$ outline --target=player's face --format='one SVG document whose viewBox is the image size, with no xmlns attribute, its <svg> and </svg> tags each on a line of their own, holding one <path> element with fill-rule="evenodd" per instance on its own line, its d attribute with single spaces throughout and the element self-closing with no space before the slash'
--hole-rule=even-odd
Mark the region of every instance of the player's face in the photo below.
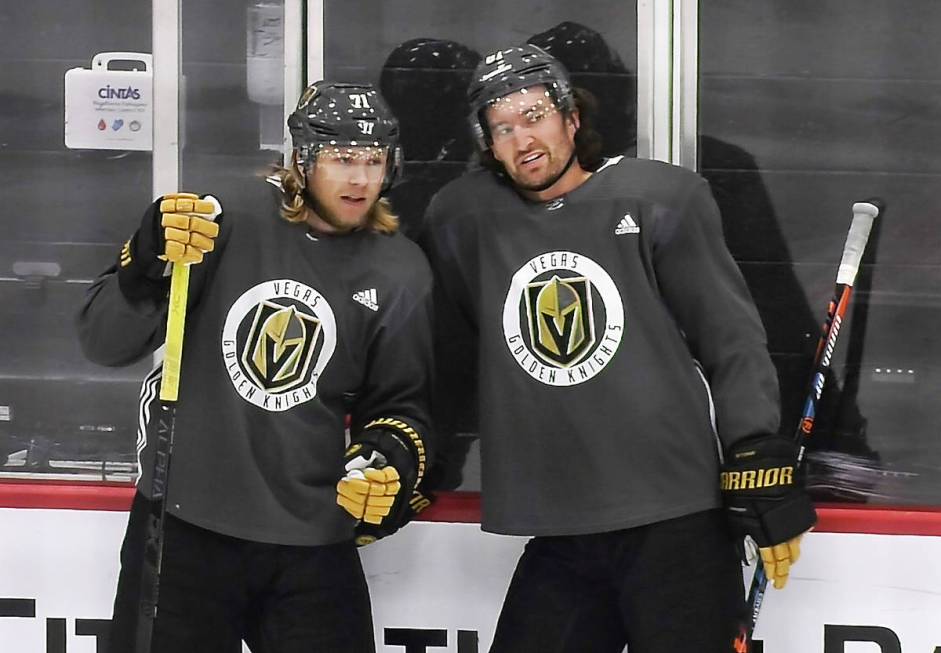
<svg viewBox="0 0 941 653">
<path fill-rule="evenodd" d="M 347 231 L 363 226 L 369 211 L 379 196 L 386 168 L 387 148 L 339 146 L 322 150 L 317 156 L 316 163 L 307 171 L 307 187 L 318 203 L 317 216 L 335 231 Z"/>
<path fill-rule="evenodd" d="M 577 113 L 567 117 L 557 108 L 543 85 L 526 88 L 498 99 L 487 110 L 486 115 L 493 143 L 491 149 L 494 156 L 504 167 L 517 186 L 525 190 L 539 189 L 563 171 L 575 149 L 574 136 L 578 126 Z"/>
</svg>

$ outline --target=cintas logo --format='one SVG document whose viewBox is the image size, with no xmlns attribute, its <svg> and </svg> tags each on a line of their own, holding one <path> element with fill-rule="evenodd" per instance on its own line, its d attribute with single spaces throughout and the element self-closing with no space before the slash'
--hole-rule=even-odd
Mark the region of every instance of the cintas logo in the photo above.
<svg viewBox="0 0 941 653">
<path fill-rule="evenodd" d="M 139 100 L 141 97 L 140 89 L 129 86 L 125 88 L 114 88 L 109 85 L 106 85 L 98 90 L 98 97 L 102 99 L 128 99 Z"/>
</svg>

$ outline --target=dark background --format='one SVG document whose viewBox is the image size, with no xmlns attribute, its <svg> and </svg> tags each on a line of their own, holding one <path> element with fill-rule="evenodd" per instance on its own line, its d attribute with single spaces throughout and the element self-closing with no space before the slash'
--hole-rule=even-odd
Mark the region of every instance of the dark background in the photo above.
<svg viewBox="0 0 941 653">
<path fill-rule="evenodd" d="M 820 499 L 941 505 L 941 337 L 941 231 L 936 227 L 941 176 L 941 46 L 932 34 L 941 21 L 941 5 L 930 0 L 792 0 L 724 0 L 700 3 L 700 171 L 709 179 L 723 213 L 726 236 L 759 306 L 780 375 L 785 411 L 783 431 L 793 431 L 854 202 L 878 194 L 889 209 L 870 243 L 848 323 L 844 325 L 813 443 L 811 480 Z M 151 155 L 140 152 L 66 150 L 63 141 L 63 77 L 68 68 L 87 67 L 97 51 L 151 51 L 151 6 L 110 0 L 71 2 L 67 16 L 58 2 L 39 0 L 0 7 L 0 210 L 4 227 L 0 242 L 0 474 L 53 473 L 55 460 L 87 461 L 93 474 L 109 477 L 103 462 L 133 464 L 138 384 L 151 361 L 112 371 L 84 361 L 74 336 L 72 317 L 90 280 L 111 262 L 151 198 Z M 483 0 L 471 4 L 430 0 L 325 0 L 325 68 L 327 76 L 378 83 L 401 120 L 407 173 L 392 198 L 409 236 L 420 234 L 423 209 L 436 189 L 465 170 L 470 153 L 462 97 L 470 71 L 483 53 L 501 45 L 533 40 L 569 65 L 575 82 L 600 96 L 608 154 L 634 152 L 637 72 L 635 3 Z M 249 97 L 246 66 L 250 12 L 262 2 L 183 2 L 183 187 L 237 198 L 245 179 L 278 158 L 260 135 L 283 111 Z M 471 451 L 452 487 L 477 488 L 476 441 L 470 435 L 457 442 L 458 458 Z"/>
</svg>

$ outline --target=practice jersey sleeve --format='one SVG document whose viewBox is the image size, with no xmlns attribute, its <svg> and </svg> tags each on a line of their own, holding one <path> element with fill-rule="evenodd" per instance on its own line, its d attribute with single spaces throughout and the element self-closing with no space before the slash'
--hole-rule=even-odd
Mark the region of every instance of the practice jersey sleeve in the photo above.
<svg viewBox="0 0 941 653">
<path fill-rule="evenodd" d="M 478 431 L 477 389 L 478 377 L 478 334 L 474 301 L 480 294 L 471 288 L 476 275 L 477 258 L 473 254 L 475 248 L 473 228 L 473 221 L 456 213 L 451 202 L 439 195 L 434 198 L 429 206 L 425 220 L 426 228 L 420 242 L 428 257 L 434 276 L 434 327 L 435 381 L 433 393 L 433 423 L 439 435 L 441 449 L 444 454 L 450 449 L 448 442 L 458 433 L 473 433 Z"/>
<path fill-rule="evenodd" d="M 375 419 L 390 418 L 403 421 L 419 434 L 429 461 L 433 451 L 429 411 L 432 368 L 432 284 L 430 271 L 422 256 L 420 268 L 399 294 L 370 343 L 364 381 L 351 412 L 351 433 L 357 433 Z"/>
<path fill-rule="evenodd" d="M 130 365 L 156 350 L 164 341 L 168 299 L 168 295 L 158 302 L 150 297 L 129 299 L 121 290 L 115 263 L 97 277 L 87 291 L 76 318 L 76 325 L 82 350 L 90 361 L 107 366 L 119 366 Z M 194 309 L 217 266 L 229 236 L 230 223 L 223 223 L 214 251 L 206 255 L 204 262 L 192 267 L 188 297 L 188 310 Z"/>
<path fill-rule="evenodd" d="M 679 210 L 664 209 L 658 219 L 653 258 L 657 281 L 663 299 L 685 337 L 692 354 L 701 364 L 710 386 L 716 413 L 717 432 L 725 448 L 744 437 L 777 432 L 780 418 L 779 393 L 776 373 L 768 351 L 766 335 L 747 285 L 724 240 L 720 214 L 705 180 L 698 179 Z"/>
<path fill-rule="evenodd" d="M 438 194 L 430 202 L 425 218 L 426 227 L 419 241 L 427 256 L 435 277 L 435 316 L 450 311 L 458 321 L 473 324 L 475 312 L 472 300 L 476 295 L 470 289 L 470 279 L 476 279 L 476 258 L 473 254 L 476 245 L 472 229 L 473 221 L 469 219 L 463 220 L 453 209 L 453 201 Z"/>
<path fill-rule="evenodd" d="M 104 272 L 93 282 L 87 292 L 76 319 L 79 341 L 87 358 L 96 363 L 109 366 L 119 366 L 132 364 L 155 350 L 163 339 L 163 330 L 166 317 L 166 302 L 157 303 L 148 298 L 133 302 L 127 299 L 119 289 L 116 264 Z"/>
</svg>

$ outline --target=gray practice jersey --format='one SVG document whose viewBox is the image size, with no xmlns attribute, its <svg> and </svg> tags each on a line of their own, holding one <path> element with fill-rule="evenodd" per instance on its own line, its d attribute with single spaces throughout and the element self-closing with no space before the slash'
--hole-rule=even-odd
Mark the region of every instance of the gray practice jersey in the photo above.
<svg viewBox="0 0 941 653">
<path fill-rule="evenodd" d="M 394 417 L 408 423 L 427 439 L 427 393 L 431 362 L 430 317 L 431 276 L 423 253 L 406 238 L 361 231 L 347 235 L 312 237 L 305 225 L 291 224 L 277 216 L 277 204 L 269 200 L 252 209 L 226 204 L 222 197 L 225 214 L 216 249 L 203 264 L 193 266 L 167 508 L 179 518 L 213 531 L 253 541 L 305 545 L 335 542 L 353 537 L 354 520 L 335 503 L 335 485 L 344 472 L 345 416 L 351 414 L 353 434 L 375 417 Z M 113 267 L 98 278 L 90 289 L 78 323 L 83 346 L 89 358 L 105 365 L 125 365 L 150 353 L 162 341 L 166 315 L 166 303 L 129 302 L 122 293 Z M 140 490 L 149 497 L 153 459 L 151 438 L 161 371 L 159 365 L 144 381 L 139 409 L 141 460 Z M 269 194 L 259 187 L 259 198 L 269 199 Z"/>
<path fill-rule="evenodd" d="M 427 249 L 436 276 L 441 374 L 461 375 L 469 365 L 478 367 L 484 530 L 508 534 L 557 535 L 608 531 L 659 521 L 719 506 L 719 448 L 751 435 L 776 433 L 779 419 L 777 380 L 762 326 L 745 283 L 724 242 L 718 211 L 705 181 L 690 171 L 664 163 L 615 157 L 573 192 L 549 203 L 528 202 L 488 171 L 472 172 L 442 189 L 429 207 Z M 477 355 L 468 355 L 467 341 L 456 335 L 469 327 L 478 339 Z"/>
</svg>

